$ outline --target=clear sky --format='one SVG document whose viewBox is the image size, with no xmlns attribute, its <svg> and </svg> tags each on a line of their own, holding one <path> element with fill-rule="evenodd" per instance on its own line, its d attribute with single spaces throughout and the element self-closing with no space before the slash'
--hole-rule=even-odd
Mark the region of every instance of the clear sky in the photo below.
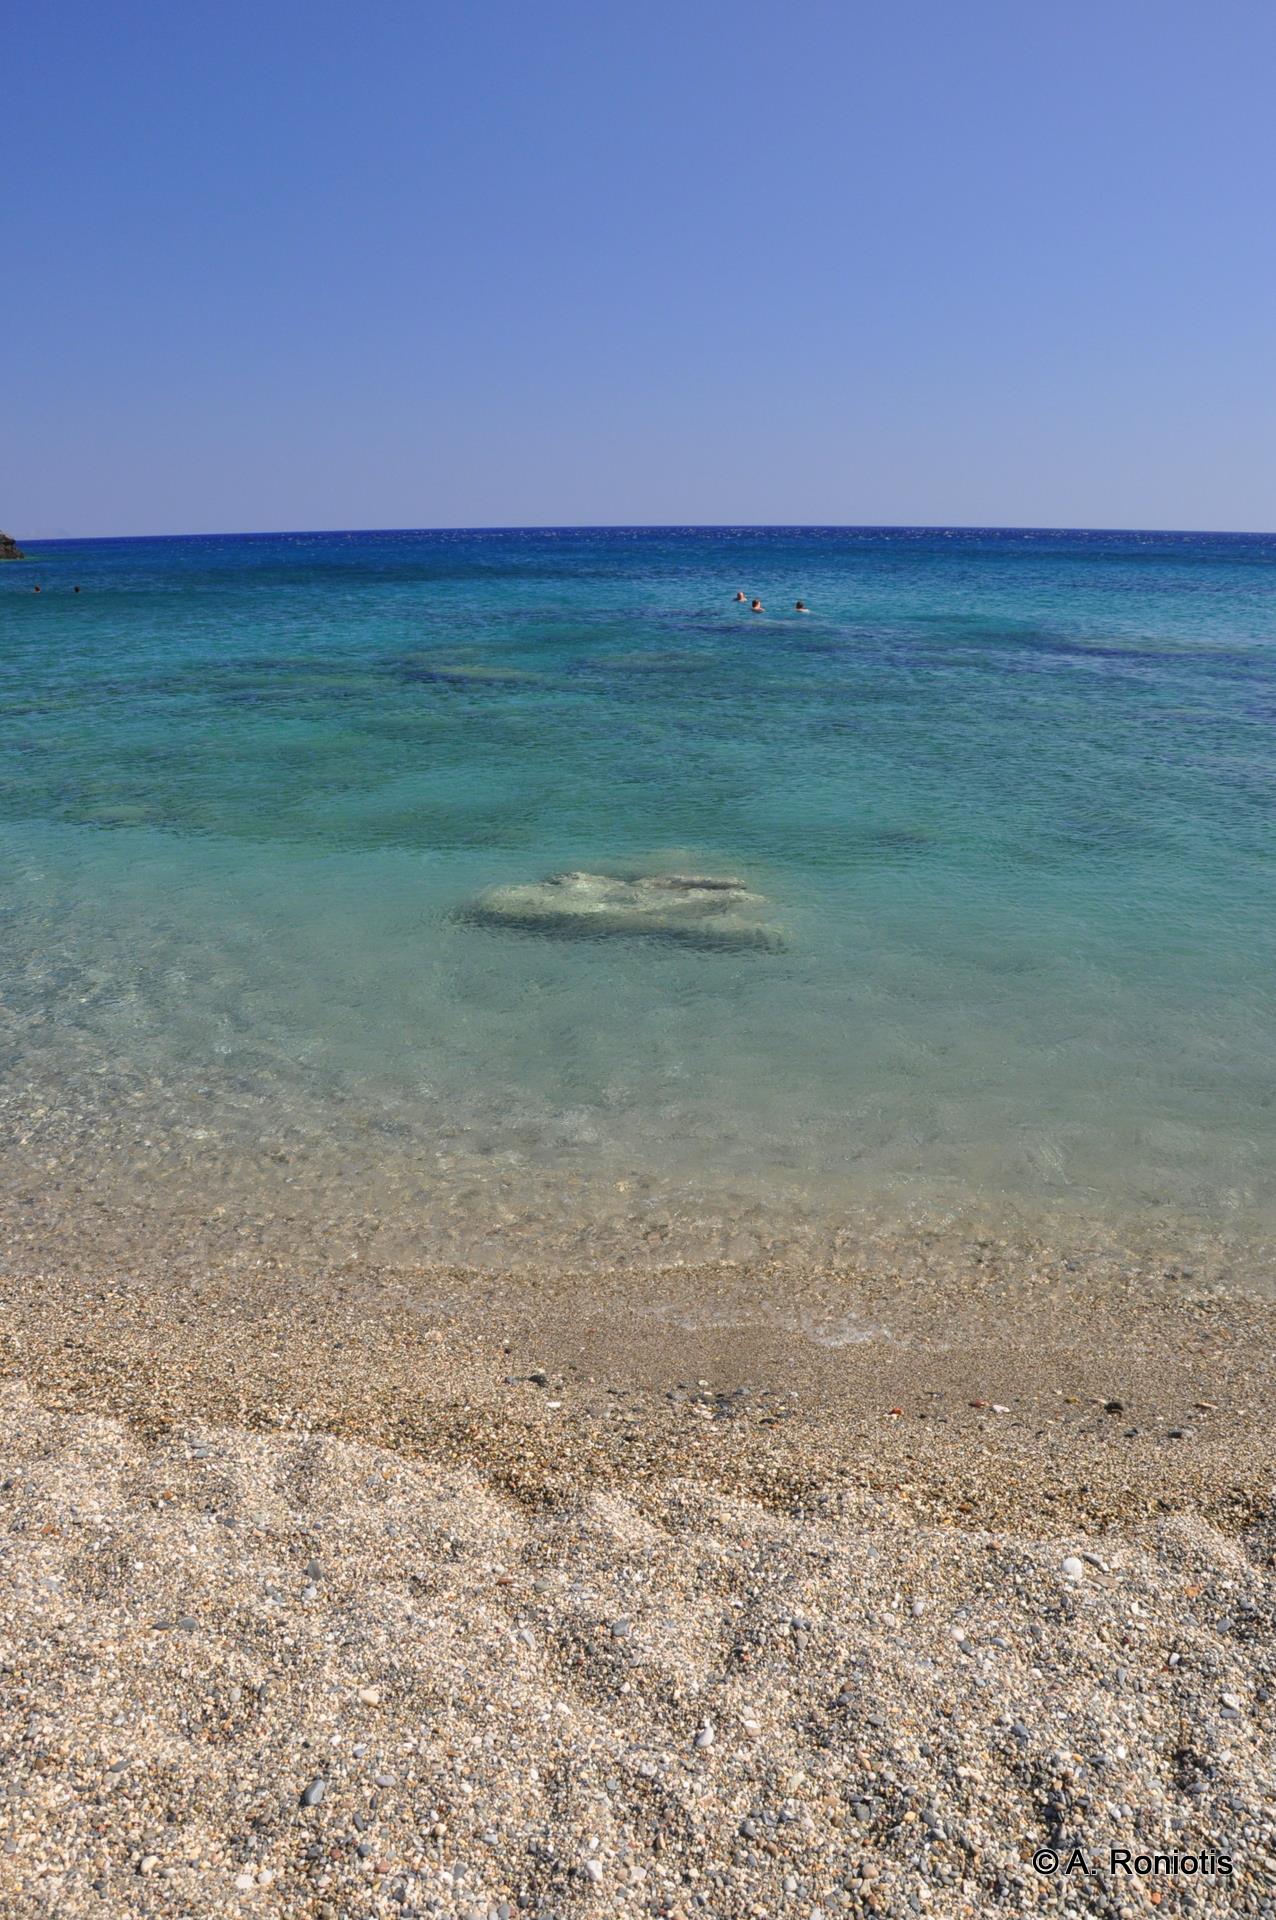
<svg viewBox="0 0 1276 1920">
<path fill-rule="evenodd" d="M 1276 528 L 1276 7 L 1263 0 L 578 0 L 219 0 L 45 0 L 7 15 L 0 115 L 0 525 L 23 535 L 419 525 L 801 522 Z"/>
</svg>

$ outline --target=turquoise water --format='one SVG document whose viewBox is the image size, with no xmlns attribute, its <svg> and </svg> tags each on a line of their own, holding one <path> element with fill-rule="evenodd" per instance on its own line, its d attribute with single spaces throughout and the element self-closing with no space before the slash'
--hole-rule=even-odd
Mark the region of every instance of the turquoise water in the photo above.
<svg viewBox="0 0 1276 1920">
<path fill-rule="evenodd" d="M 675 1248 L 693 1229 L 746 1248 L 786 1205 L 809 1218 L 1064 1214 L 1094 1222 L 1179 1222 L 1263 1237 L 1275 1214 L 1276 537 L 796 529 L 303 535 L 52 543 L 0 571 L 0 1097 L 10 1183 L 76 1204 L 133 1180 L 149 1204 L 396 1224 L 405 1246 L 427 1253 L 564 1235 L 598 1217 Z M 484 889 L 574 868 L 737 872 L 764 896 L 785 940 L 779 951 L 705 951 L 649 939 L 549 939 L 467 923 L 463 909 Z"/>
</svg>

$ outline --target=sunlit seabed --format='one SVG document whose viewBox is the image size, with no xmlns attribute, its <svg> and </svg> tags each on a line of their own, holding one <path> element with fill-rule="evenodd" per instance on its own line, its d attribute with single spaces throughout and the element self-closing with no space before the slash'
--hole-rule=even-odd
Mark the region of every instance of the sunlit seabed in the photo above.
<svg viewBox="0 0 1276 1920">
<path fill-rule="evenodd" d="M 134 1206 L 139 1223 L 242 1217 L 260 1237 L 478 1260 L 834 1250 L 848 1221 L 962 1222 L 1261 1248 L 1272 1235 L 1276 1045 L 1272 983 L 1276 541 L 1231 537 L 748 532 L 378 535 L 63 544 L 0 574 L 0 1106 L 9 1201 L 51 1211 Z M 548 939 L 471 924 L 463 911 L 483 889 L 579 868 L 737 872 L 769 900 L 781 948 L 724 952 L 640 939 Z M 769 607 L 753 618 L 730 599 L 738 584 Z"/>
</svg>

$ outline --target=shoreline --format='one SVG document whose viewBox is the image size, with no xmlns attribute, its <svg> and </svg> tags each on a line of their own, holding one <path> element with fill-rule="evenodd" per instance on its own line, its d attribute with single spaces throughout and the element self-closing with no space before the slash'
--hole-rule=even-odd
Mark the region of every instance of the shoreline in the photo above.
<svg viewBox="0 0 1276 1920">
<path fill-rule="evenodd" d="M 854 1267 L 811 1272 L 723 1263 L 574 1273 L 535 1269 L 506 1275 L 454 1266 L 376 1269 L 363 1262 L 308 1267 L 261 1255 L 229 1268 L 131 1267 L 98 1273 L 11 1266 L 0 1278 L 0 1377 L 21 1380 L 46 1405 L 125 1419 L 150 1434 L 185 1416 L 271 1430 L 321 1431 L 493 1474 L 520 1497 L 535 1498 L 529 1462 L 553 1433 L 544 1497 L 635 1479 L 641 1470 L 712 1472 L 727 1491 L 748 1490 L 758 1472 L 782 1463 L 796 1488 L 809 1456 L 826 1480 L 840 1474 L 894 1483 L 904 1463 L 939 1490 L 974 1449 L 994 1463 L 988 1485 L 1000 1501 L 1037 1497 L 1014 1480 L 998 1486 L 1002 1464 L 1028 1453 L 1087 1467 L 1084 1480 L 1052 1474 L 1069 1509 L 1098 1520 L 1101 1500 L 1119 1517 L 1122 1499 L 1177 1486 L 1226 1506 L 1248 1449 L 1260 1482 L 1276 1397 L 1276 1300 L 1154 1272 L 1118 1269 L 1100 1292 L 1090 1268 L 1063 1260 L 1025 1268 L 1022 1249 L 974 1242 L 961 1266 L 919 1263 L 889 1273 Z M 625 1406 L 623 1449 L 612 1446 L 613 1403 Z M 531 1446 L 504 1462 L 500 1449 L 512 1431 Z"/>
</svg>

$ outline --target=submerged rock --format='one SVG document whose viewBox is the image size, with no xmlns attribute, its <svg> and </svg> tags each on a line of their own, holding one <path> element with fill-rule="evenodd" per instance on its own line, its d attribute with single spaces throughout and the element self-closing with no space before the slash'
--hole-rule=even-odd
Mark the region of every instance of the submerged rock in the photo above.
<svg viewBox="0 0 1276 1920">
<path fill-rule="evenodd" d="M 467 908 L 465 917 L 476 924 L 575 937 L 642 935 L 709 947 L 777 947 L 782 944 L 778 930 L 762 918 L 767 902 L 736 877 L 675 873 L 627 876 L 573 870 L 538 881 L 489 889 Z"/>
<path fill-rule="evenodd" d="M 0 560 L 21 560 L 27 558 L 24 552 L 10 535 L 0 531 Z"/>
<path fill-rule="evenodd" d="M 461 686 L 470 685 L 520 685 L 541 683 L 546 677 L 530 670 L 500 663 L 439 660 L 430 655 L 411 657 L 396 664 L 401 679 L 412 681 L 436 682 Z"/>
</svg>

